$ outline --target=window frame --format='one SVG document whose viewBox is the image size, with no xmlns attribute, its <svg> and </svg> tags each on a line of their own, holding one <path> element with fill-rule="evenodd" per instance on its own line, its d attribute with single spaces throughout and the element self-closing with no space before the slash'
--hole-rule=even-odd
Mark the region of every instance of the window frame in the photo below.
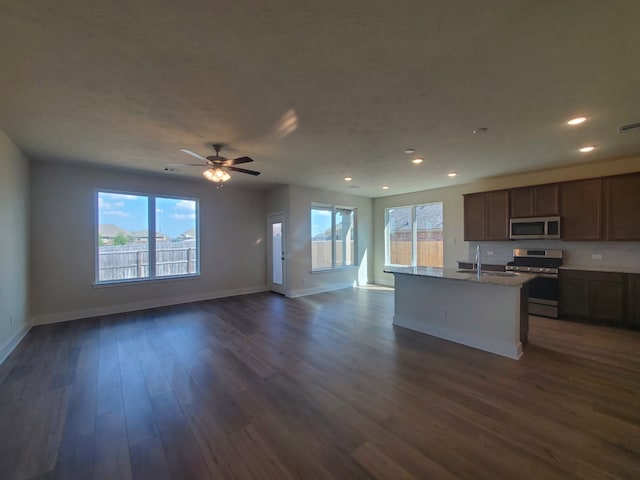
<svg viewBox="0 0 640 480">
<path fill-rule="evenodd" d="M 385 208 L 384 231 L 385 266 L 402 267 L 416 267 L 418 262 L 418 236 L 417 213 L 417 208 L 429 205 L 438 204 L 442 205 L 443 227 L 444 231 L 444 201 L 434 201 L 432 202 L 410 205 L 404 205 L 388 207 Z M 391 243 L 389 225 L 389 210 L 402 209 L 404 208 L 411 208 L 411 222 L 412 228 L 411 235 L 412 243 L 411 247 L 412 251 L 411 256 L 411 264 L 397 264 L 391 263 Z M 444 238 L 442 239 L 443 245 L 443 257 L 442 259 L 444 267 Z M 432 268 L 443 268 L 441 267 L 429 267 Z"/>
<path fill-rule="evenodd" d="M 153 282 L 168 280 L 185 279 L 199 277 L 201 273 L 200 266 L 201 262 L 200 253 L 200 215 L 199 198 L 178 195 L 147 193 L 98 188 L 94 193 L 94 281 L 93 285 L 98 287 L 103 286 Z M 99 197 L 100 193 L 123 195 L 131 195 L 139 197 L 145 197 L 147 201 L 148 256 L 149 260 L 148 270 L 149 274 L 147 277 L 99 281 L 100 270 L 99 259 L 99 230 L 100 226 L 99 219 Z M 195 221 L 196 253 L 195 272 L 187 274 L 156 276 L 156 235 L 149 232 L 156 232 L 156 202 L 157 198 L 176 200 L 186 200 L 195 202 Z"/>
<path fill-rule="evenodd" d="M 323 204 L 312 202 L 309 212 L 311 218 L 312 210 L 325 210 L 331 212 L 331 267 L 314 268 L 313 263 L 313 236 L 311 235 L 310 247 L 311 247 L 310 255 L 311 261 L 311 273 L 317 273 L 357 268 L 359 265 L 357 251 L 358 240 L 357 223 L 357 208 L 348 206 Z M 352 265 L 336 265 L 336 214 L 338 210 L 344 210 L 352 212 L 353 216 L 354 248 L 354 257 Z M 345 245 L 344 240 L 342 245 Z"/>
</svg>

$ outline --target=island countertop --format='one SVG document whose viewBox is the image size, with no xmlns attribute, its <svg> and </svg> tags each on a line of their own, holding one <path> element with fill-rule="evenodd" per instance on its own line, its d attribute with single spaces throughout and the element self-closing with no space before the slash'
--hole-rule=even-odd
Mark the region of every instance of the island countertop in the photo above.
<svg viewBox="0 0 640 480">
<path fill-rule="evenodd" d="M 454 269 L 431 267 L 414 267 L 386 266 L 383 272 L 388 273 L 438 278 L 502 286 L 511 287 L 520 287 L 524 284 L 535 278 L 535 275 L 522 273 L 508 272 L 483 272 L 479 280 L 477 274 L 472 271 L 463 271 Z"/>
</svg>

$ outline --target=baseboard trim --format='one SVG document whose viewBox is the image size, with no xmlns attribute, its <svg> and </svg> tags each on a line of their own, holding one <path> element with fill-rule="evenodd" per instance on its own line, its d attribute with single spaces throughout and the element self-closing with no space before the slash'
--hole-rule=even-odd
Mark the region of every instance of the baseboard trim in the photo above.
<svg viewBox="0 0 640 480">
<path fill-rule="evenodd" d="M 262 286 L 256 286 L 225 290 L 183 296 L 149 300 L 137 302 L 84 309 L 34 316 L 30 318 L 31 325 L 39 325 L 62 322 L 94 317 L 168 306 L 213 299 L 234 296 L 257 293 L 268 291 L 268 287 L 264 285 Z"/>
<path fill-rule="evenodd" d="M 374 280 L 373 284 L 380 285 L 393 288 L 395 285 L 396 284 L 392 281 L 387 281 L 379 279 L 375 281 Z"/>
<path fill-rule="evenodd" d="M 322 293 L 354 287 L 354 282 L 343 282 L 345 283 L 334 284 L 330 286 L 324 286 L 298 290 L 294 290 L 285 295 L 289 298 L 295 298 L 310 295 Z"/>
<path fill-rule="evenodd" d="M 29 326 L 24 326 L 16 332 L 0 349 L 0 365 L 5 361 L 26 335 L 29 331 L 31 327 Z"/>
<path fill-rule="evenodd" d="M 518 342 L 516 345 L 462 332 L 444 327 L 428 324 L 422 321 L 404 317 L 400 317 L 396 315 L 393 320 L 393 324 L 398 326 L 443 339 L 468 346 L 513 359 L 518 360 L 522 354 L 522 343 Z"/>
</svg>

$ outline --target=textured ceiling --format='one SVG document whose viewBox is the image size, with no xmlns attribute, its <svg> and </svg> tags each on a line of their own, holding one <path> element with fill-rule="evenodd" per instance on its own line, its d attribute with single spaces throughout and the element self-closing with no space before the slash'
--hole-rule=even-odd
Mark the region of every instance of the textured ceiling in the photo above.
<svg viewBox="0 0 640 480">
<path fill-rule="evenodd" d="M 194 161 L 177 148 L 186 148 L 209 156 L 212 141 L 230 144 L 226 156 L 250 155 L 256 161 L 245 166 L 263 172 L 258 178 L 235 173 L 229 183 L 264 189 L 283 182 L 376 197 L 468 182 L 485 177 L 605 159 L 640 153 L 640 131 L 618 134 L 619 125 L 640 121 L 640 1 L 632 0 L 351 1 L 175 1 L 143 0 L 110 2 L 5 0 L 0 6 L 0 127 L 30 158 L 93 163 L 161 173 L 166 165 Z M 590 120 L 580 127 L 568 127 L 565 120 L 580 113 Z M 418 167 L 403 150 L 411 146 L 427 160 Z M 576 148 L 590 143 L 599 147 L 589 155 L 578 153 Z M 200 176 L 200 168 L 182 168 L 176 175 Z M 344 176 L 352 176 L 359 189 L 348 188 Z M 487 134 L 471 134 L 476 127 L 489 127 Z M 446 176 L 451 169 L 460 173 L 454 180 Z"/>
</svg>

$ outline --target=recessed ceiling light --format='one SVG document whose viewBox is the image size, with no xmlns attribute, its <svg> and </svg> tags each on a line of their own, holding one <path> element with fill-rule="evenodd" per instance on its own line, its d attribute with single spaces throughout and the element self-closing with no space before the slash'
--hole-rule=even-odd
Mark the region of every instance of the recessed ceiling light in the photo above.
<svg viewBox="0 0 640 480">
<path fill-rule="evenodd" d="M 579 151 L 583 153 L 587 153 L 593 151 L 595 148 L 595 146 L 586 146 L 579 149 Z"/>
<path fill-rule="evenodd" d="M 390 187 L 386 185 L 385 185 L 383 186 L 382 187 L 383 190 L 388 190 Z"/>
<path fill-rule="evenodd" d="M 423 158 L 416 158 L 412 160 L 412 163 L 417 164 L 421 164 L 424 160 Z"/>
<path fill-rule="evenodd" d="M 348 182 L 351 181 L 352 181 L 352 177 L 344 177 L 344 180 Z"/>
<path fill-rule="evenodd" d="M 574 125 L 578 125 L 586 121 L 588 119 L 585 117 L 576 117 L 571 119 L 566 123 L 573 126 Z"/>
<path fill-rule="evenodd" d="M 457 176 L 457 172 L 449 172 L 448 175 L 449 177 L 453 177 Z"/>
<path fill-rule="evenodd" d="M 410 154 L 415 153 L 415 149 L 411 148 L 408 148 L 404 150 L 405 155 L 406 154 Z"/>
</svg>

